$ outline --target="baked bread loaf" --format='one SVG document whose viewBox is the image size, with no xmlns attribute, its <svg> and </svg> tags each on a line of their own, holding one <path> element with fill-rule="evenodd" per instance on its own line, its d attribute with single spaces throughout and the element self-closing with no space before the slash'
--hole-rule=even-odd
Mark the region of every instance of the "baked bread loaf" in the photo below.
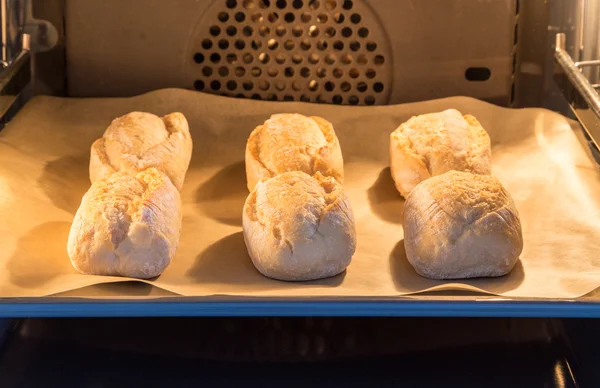
<svg viewBox="0 0 600 388">
<path fill-rule="evenodd" d="M 247 142 L 245 157 L 248 190 L 252 191 L 258 181 L 264 178 L 269 178 L 285 172 L 294 171 L 302 171 L 312 176 L 317 172 L 335 178 L 338 182 L 343 183 L 343 160 L 340 146 L 332 125 L 324 119 L 319 117 L 308 117 L 298 114 L 275 114 L 263 124 L 254 129 Z"/>
<path fill-rule="evenodd" d="M 400 193 L 405 198 L 418 183 L 433 176 L 439 175 L 451 170 L 471 172 L 477 174 L 491 174 L 491 146 L 489 137 L 476 118 L 470 115 L 463 115 L 453 108 L 442 112 L 429 114 L 413 117 L 401 125 L 391 134 L 390 143 L 390 151 L 391 173 L 397 189 Z"/>
<path fill-rule="evenodd" d="M 410 193 L 404 205 L 404 244 L 408 260 L 419 274 L 430 279 L 450 279 L 503 276 L 512 270 L 523 249 L 523 241 L 520 221 L 517 209 L 510 195 L 496 178 L 490 175 L 479 175 L 463 172 L 451 171 L 422 182 Z"/>
<path fill-rule="evenodd" d="M 192 150 L 192 142 L 187 121 L 182 113 L 172 113 L 161 118 L 153 114 L 140 112 L 131 112 L 112 121 L 102 137 L 92 144 L 89 172 L 92 183 L 119 171 L 139 172 L 151 167 L 155 168 L 167 175 L 177 189 L 181 190 L 190 161 Z"/>
<path fill-rule="evenodd" d="M 312 177 L 303 172 L 296 171 L 280 174 L 273 178 L 260 181 L 247 198 L 243 211 L 243 229 L 244 237 L 249 254 L 256 268 L 267 277 L 288 281 L 304 281 L 330 277 L 341 273 L 349 265 L 356 248 L 355 224 L 350 204 L 340 184 L 331 177 L 325 177 L 318 172 Z"/>
<path fill-rule="evenodd" d="M 83 197 L 82 202 L 75 216 L 69 235 L 67 252 L 75 269 L 85 274 L 122 276 L 145 279 L 155 277 L 162 273 L 172 260 L 178 244 L 182 218 L 179 193 L 168 178 L 156 169 L 151 168 L 136 174 L 124 171 L 115 173 L 102 180 L 97 180 Z"/>
</svg>

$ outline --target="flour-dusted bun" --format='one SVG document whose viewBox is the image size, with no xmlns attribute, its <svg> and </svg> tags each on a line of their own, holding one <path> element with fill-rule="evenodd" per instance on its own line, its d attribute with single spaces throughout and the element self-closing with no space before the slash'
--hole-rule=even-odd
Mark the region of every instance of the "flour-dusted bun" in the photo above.
<svg viewBox="0 0 600 388">
<path fill-rule="evenodd" d="M 463 115 L 453 108 L 442 112 L 421 115 L 412 118 L 402 124 L 391 134 L 390 143 L 390 151 L 391 173 L 397 189 L 405 198 L 418 183 L 433 176 L 439 175 L 452 170 L 470 172 L 476 174 L 491 174 L 491 147 L 489 137 L 476 118 L 470 115 Z"/>
<path fill-rule="evenodd" d="M 324 177 L 318 171 L 314 178 L 303 172 L 296 171 L 280 174 L 273 178 L 260 181 L 247 198 L 243 211 L 243 232 L 249 254 L 256 268 L 267 277 L 289 281 L 304 281 L 330 277 L 341 273 L 349 265 L 356 248 L 355 224 L 350 204 L 340 184 L 331 177 Z"/>
<path fill-rule="evenodd" d="M 404 244 L 408 260 L 420 275 L 433 279 L 449 279 L 503 276 L 512 270 L 523 248 L 523 240 L 519 215 L 511 196 L 494 176 L 452 171 L 429 179 L 421 183 L 410 193 L 404 205 Z"/>
<path fill-rule="evenodd" d="M 161 118 L 153 114 L 140 112 L 132 112 L 112 121 L 102 137 L 92 144 L 89 172 L 92 183 L 119 171 L 139 172 L 151 167 L 155 168 L 167 175 L 178 190 L 182 187 L 191 158 L 192 148 L 192 141 L 187 120 L 182 113 L 172 113 Z"/>
<path fill-rule="evenodd" d="M 331 176 L 343 184 L 343 160 L 340 146 L 332 125 L 324 119 L 319 117 L 308 117 L 298 114 L 275 114 L 263 124 L 254 129 L 249 138 L 247 144 L 245 158 L 248 190 L 252 191 L 258 181 L 264 178 L 269 178 L 285 172 L 294 171 L 302 171 L 312 176 L 318 171 L 325 176 Z"/>
<path fill-rule="evenodd" d="M 178 244 L 182 218 L 179 193 L 167 177 L 154 168 L 139 173 L 117 172 L 104 179 L 95 182 L 84 196 L 71 227 L 68 243 L 68 254 L 75 269 L 85 274 L 122 276 L 147 279 L 157 276 L 162 273 L 172 260 Z"/>
</svg>

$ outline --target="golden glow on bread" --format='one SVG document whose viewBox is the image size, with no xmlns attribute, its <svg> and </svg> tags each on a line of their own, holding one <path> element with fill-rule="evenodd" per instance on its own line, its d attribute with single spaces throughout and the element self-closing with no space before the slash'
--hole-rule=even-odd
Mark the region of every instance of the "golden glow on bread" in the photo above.
<svg viewBox="0 0 600 388">
<path fill-rule="evenodd" d="M 311 175 L 320 172 L 326 176 L 331 176 L 341 182 L 343 181 L 343 161 L 340 146 L 331 123 L 319 117 L 308 117 L 298 114 L 275 114 L 262 125 L 258 126 L 251 134 L 247 142 L 246 155 L 246 166 L 248 185 L 250 192 L 259 180 L 272 177 L 284 172 L 295 171 L 301 171 Z"/>
<path fill-rule="evenodd" d="M 107 129 L 102 137 L 94 142 L 91 149 L 90 170 L 90 177 L 92 182 L 106 177 L 118 171 L 126 171 L 139 172 L 152 167 L 156 168 L 168 176 L 177 188 L 181 189 L 191 157 L 192 147 L 192 142 L 187 121 L 182 113 L 172 113 L 161 118 L 150 113 L 138 112 L 132 112 L 114 120 Z"/>
<path fill-rule="evenodd" d="M 442 112 L 427 114 L 414 117 L 399 126 L 390 136 L 390 156 L 392 175 L 398 190 L 405 198 L 419 182 L 434 176 L 439 175 L 451 170 L 465 171 L 477 174 L 491 174 L 491 146 L 489 137 L 476 119 L 470 115 L 463 115 L 453 108 Z"/>
<path fill-rule="evenodd" d="M 135 156 L 142 155 L 155 146 L 163 142 L 169 137 L 169 133 L 162 119 L 155 115 L 141 112 L 131 112 L 121 117 L 114 119 L 104 134 L 106 154 L 115 165 L 119 165 L 123 162 L 122 157 Z"/>
<path fill-rule="evenodd" d="M 282 172 L 298 170 L 308 173 L 312 172 L 313 159 L 320 149 L 328 144 L 320 128 L 314 120 L 298 114 L 280 114 L 271 116 L 258 132 L 256 139 L 257 159 L 261 161 L 267 170 L 273 174 Z"/>
</svg>

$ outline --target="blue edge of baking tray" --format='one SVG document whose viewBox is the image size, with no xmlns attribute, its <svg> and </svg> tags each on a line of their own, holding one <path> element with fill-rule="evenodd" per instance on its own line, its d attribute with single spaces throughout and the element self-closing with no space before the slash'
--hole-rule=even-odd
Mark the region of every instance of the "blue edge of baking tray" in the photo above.
<svg viewBox="0 0 600 388">
<path fill-rule="evenodd" d="M 488 298 L 461 300 L 451 300 L 371 299 L 346 300 L 308 299 L 296 300 L 271 298 L 250 298 L 238 299 L 214 297 L 208 298 L 188 298 L 171 297 L 144 299 L 129 299 L 125 300 L 105 299 L 51 298 L 20 298 L 0 299 L 0 318 L 103 317 L 158 317 L 259 316 L 394 316 L 417 317 L 521 317 L 592 318 L 600 317 L 600 302 L 572 299 L 574 300 L 545 300 Z"/>
</svg>

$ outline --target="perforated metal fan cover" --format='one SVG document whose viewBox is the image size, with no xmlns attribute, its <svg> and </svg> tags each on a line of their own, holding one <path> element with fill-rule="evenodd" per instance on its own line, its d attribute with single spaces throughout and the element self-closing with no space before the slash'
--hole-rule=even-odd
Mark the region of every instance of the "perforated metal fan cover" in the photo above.
<svg viewBox="0 0 600 388">
<path fill-rule="evenodd" d="M 188 54 L 189 62 L 186 68 L 186 77 L 196 90 L 222 95 L 269 100 L 300 101 L 358 105 L 382 105 L 388 103 L 391 81 L 391 58 L 388 41 L 373 12 L 364 2 L 355 0 L 217 0 L 198 21 L 192 37 Z"/>
</svg>

